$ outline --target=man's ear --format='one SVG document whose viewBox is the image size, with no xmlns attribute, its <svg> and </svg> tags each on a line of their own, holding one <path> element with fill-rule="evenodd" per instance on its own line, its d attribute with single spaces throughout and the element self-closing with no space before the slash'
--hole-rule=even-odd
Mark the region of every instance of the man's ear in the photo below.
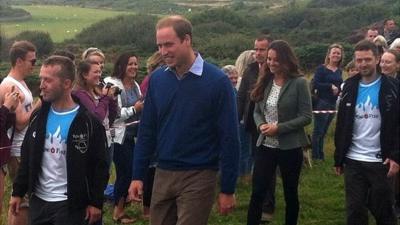
<svg viewBox="0 0 400 225">
<path fill-rule="evenodd" d="M 69 79 L 64 79 L 63 83 L 64 89 L 69 89 L 73 87 L 73 81 Z"/>
<path fill-rule="evenodd" d="M 16 66 L 21 64 L 22 62 L 23 64 L 24 59 L 20 58 L 17 58 L 16 61 L 15 66 L 16 64 Z"/>
<path fill-rule="evenodd" d="M 187 43 L 187 45 L 191 46 L 192 44 L 192 39 L 190 35 L 186 34 L 183 41 L 186 43 Z"/>
</svg>

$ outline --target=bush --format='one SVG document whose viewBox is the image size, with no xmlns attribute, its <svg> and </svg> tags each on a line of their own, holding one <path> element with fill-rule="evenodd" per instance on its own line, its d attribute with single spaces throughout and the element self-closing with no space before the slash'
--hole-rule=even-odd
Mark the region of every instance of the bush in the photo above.
<svg viewBox="0 0 400 225">
<path fill-rule="evenodd" d="M 229 34 L 221 35 L 217 37 L 211 39 L 205 40 L 197 40 L 195 37 L 194 41 L 200 52 L 202 52 L 205 57 L 211 57 L 218 60 L 231 59 L 236 59 L 241 52 L 248 49 L 252 46 L 252 42 L 254 41 L 254 38 L 241 34 L 234 34 L 236 35 Z M 198 45 L 197 43 L 202 43 Z"/>
<path fill-rule="evenodd" d="M 148 15 L 127 15 L 123 16 L 119 16 L 114 18 L 104 20 L 93 25 L 85 29 L 77 35 L 74 41 L 84 44 L 101 48 L 108 47 L 126 45 L 130 46 L 135 49 L 146 52 L 153 52 L 156 48 L 155 42 L 154 27 L 155 26 L 157 17 Z"/>
<path fill-rule="evenodd" d="M 38 57 L 43 57 L 48 55 L 52 52 L 54 48 L 54 44 L 49 34 L 49 33 L 44 32 L 40 31 L 25 31 L 20 33 L 13 38 L 12 39 L 13 41 L 18 40 L 26 40 L 31 42 L 35 45 L 37 49 L 37 53 Z"/>
</svg>

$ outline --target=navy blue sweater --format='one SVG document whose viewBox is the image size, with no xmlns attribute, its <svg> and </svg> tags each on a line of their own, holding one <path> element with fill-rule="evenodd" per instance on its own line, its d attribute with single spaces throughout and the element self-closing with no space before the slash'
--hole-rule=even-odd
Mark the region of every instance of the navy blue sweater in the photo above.
<svg viewBox="0 0 400 225">
<path fill-rule="evenodd" d="M 338 95 L 334 95 L 331 87 L 332 83 L 334 85 L 340 90 L 340 86 L 343 81 L 342 76 L 342 70 L 338 69 L 334 72 L 323 65 L 320 65 L 316 70 L 314 77 L 314 86 L 317 90 L 318 92 L 318 98 L 323 100 L 335 106 Z"/>
<path fill-rule="evenodd" d="M 164 67 L 155 71 L 151 77 L 139 127 L 138 138 L 134 153 L 133 174 L 133 180 L 143 180 L 149 161 L 155 152 L 157 156 L 158 167 L 167 170 L 185 170 L 208 169 L 216 170 L 221 169 L 221 192 L 228 194 L 234 193 L 238 172 L 239 150 L 238 125 L 237 110 L 233 88 L 227 76 L 219 68 L 204 61 L 202 75 L 199 76 L 189 72 L 184 79 L 178 80 L 174 72 Z"/>
</svg>

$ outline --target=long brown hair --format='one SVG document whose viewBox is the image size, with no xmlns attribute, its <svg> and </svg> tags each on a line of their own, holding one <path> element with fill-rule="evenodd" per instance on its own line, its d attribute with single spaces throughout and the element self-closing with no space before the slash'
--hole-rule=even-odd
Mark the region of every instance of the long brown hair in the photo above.
<svg viewBox="0 0 400 225">
<path fill-rule="evenodd" d="M 299 65 L 298 60 L 289 44 L 283 40 L 277 40 L 270 43 L 267 51 L 271 50 L 275 51 L 277 55 L 277 59 L 280 65 L 282 66 L 283 74 L 289 78 L 299 77 Z M 266 65 L 266 63 L 264 63 L 260 70 L 258 78 L 254 88 L 251 93 L 251 100 L 257 102 L 261 101 L 263 99 L 264 91 L 266 87 L 274 75 Z"/>
</svg>

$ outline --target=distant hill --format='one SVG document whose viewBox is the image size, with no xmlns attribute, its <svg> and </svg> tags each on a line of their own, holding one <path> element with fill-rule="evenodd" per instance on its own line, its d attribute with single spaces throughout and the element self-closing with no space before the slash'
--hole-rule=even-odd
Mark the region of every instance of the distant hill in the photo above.
<svg viewBox="0 0 400 225">
<path fill-rule="evenodd" d="M 10 7 L 10 6 L 3 2 L 0 2 L 0 22 L 12 21 L 21 20 L 27 20 L 31 18 L 31 14 L 28 12 L 22 9 L 15 9 Z"/>
</svg>

